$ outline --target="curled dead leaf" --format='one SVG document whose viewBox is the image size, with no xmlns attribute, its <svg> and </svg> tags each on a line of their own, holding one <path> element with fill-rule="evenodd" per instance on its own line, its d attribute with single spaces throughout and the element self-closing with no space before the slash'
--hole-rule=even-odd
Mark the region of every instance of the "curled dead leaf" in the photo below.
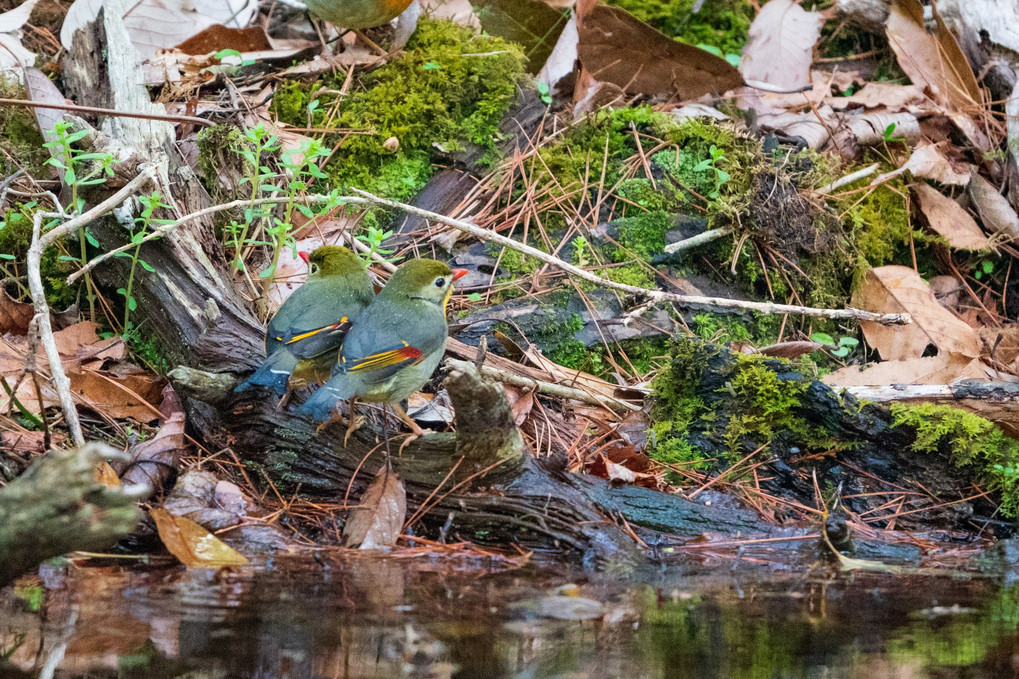
<svg viewBox="0 0 1019 679">
<path fill-rule="evenodd" d="M 249 562 L 246 558 L 224 543 L 201 526 L 187 518 L 173 515 L 163 509 L 153 508 L 150 512 L 161 540 L 166 548 L 189 569 L 204 568 L 219 568 L 244 565 Z"/>
</svg>

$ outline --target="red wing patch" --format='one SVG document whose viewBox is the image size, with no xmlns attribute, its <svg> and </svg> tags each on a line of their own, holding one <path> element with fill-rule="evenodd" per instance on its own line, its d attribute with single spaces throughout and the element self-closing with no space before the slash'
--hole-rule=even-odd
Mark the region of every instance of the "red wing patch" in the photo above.
<svg viewBox="0 0 1019 679">
<path fill-rule="evenodd" d="M 348 370 L 353 371 L 372 370 L 379 369 L 399 364 L 407 361 L 418 362 L 423 358 L 422 352 L 415 347 L 407 345 L 401 348 L 382 352 L 369 356 L 354 363 Z"/>
</svg>

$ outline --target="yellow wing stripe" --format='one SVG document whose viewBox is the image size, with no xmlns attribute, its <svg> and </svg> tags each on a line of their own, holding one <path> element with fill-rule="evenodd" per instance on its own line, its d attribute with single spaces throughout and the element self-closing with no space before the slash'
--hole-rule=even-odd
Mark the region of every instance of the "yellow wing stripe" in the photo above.
<svg viewBox="0 0 1019 679">
<path fill-rule="evenodd" d="M 320 328 L 295 336 L 285 343 L 288 345 L 300 341 L 324 331 L 337 329 L 349 321 L 347 317 L 343 317 L 338 323 Z"/>
</svg>

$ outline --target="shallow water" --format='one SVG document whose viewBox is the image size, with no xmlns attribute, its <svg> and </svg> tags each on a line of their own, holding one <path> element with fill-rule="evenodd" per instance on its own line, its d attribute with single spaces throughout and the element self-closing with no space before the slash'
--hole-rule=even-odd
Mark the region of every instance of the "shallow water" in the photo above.
<svg viewBox="0 0 1019 679">
<path fill-rule="evenodd" d="M 657 571 L 636 577 L 586 576 L 533 565 L 512 569 L 483 561 L 426 559 L 287 557 L 235 572 L 186 571 L 176 566 L 44 566 L 40 578 L 0 592 L 0 676 L 223 678 L 227 677 L 458 678 L 777 678 L 782 677 L 894 679 L 1019 676 L 1019 588 L 986 579 L 943 576 L 838 575 L 825 568 L 808 574 L 721 568 L 721 577 Z M 557 586 L 576 583 L 560 591 L 581 597 L 556 596 Z"/>
</svg>

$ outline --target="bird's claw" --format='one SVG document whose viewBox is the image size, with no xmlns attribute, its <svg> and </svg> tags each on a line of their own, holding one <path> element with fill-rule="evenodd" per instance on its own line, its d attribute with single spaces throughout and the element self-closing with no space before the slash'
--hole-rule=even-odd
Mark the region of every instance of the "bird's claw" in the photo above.
<svg viewBox="0 0 1019 679">
<path fill-rule="evenodd" d="M 348 425 L 344 438 L 344 448 L 347 447 L 350 436 L 359 429 L 364 423 L 366 419 L 362 416 L 355 416 Z"/>
</svg>

